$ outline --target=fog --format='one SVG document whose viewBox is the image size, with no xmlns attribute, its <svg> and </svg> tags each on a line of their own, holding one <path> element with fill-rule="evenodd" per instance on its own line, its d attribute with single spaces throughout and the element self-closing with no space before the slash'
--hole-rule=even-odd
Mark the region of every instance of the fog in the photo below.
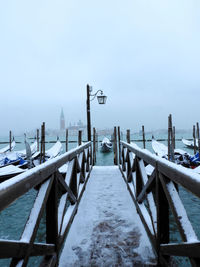
<svg viewBox="0 0 200 267">
<path fill-rule="evenodd" d="M 59 128 L 59 119 L 61 108 L 63 108 L 67 125 L 80 119 L 86 123 L 86 84 L 93 86 L 94 92 L 101 88 L 108 97 L 106 105 L 98 105 L 96 100 L 91 102 L 92 124 L 98 128 L 110 128 L 116 125 L 138 131 L 143 124 L 148 130 L 163 128 L 167 128 L 167 117 L 170 112 L 173 116 L 173 121 L 177 128 L 189 129 L 199 120 L 200 77 L 199 73 L 200 51 L 200 2 L 196 0 L 170 0 L 166 1 L 154 0 L 94 1 L 90 0 L 33 0 L 1 1 L 0 12 L 0 30 L 1 34 L 0 51 L 0 79 L 1 101 L 0 107 L 1 121 L 0 135 L 6 134 L 10 129 L 17 133 L 38 128 L 44 120 L 48 128 Z"/>
</svg>

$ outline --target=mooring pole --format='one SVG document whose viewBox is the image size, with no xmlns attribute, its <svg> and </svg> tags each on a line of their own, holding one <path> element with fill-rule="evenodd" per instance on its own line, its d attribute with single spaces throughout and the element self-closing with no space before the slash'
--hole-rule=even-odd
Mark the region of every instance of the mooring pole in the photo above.
<svg viewBox="0 0 200 267">
<path fill-rule="evenodd" d="M 91 121 L 90 106 L 90 87 L 88 83 L 87 86 L 87 98 L 86 102 L 87 114 L 87 129 L 88 141 L 91 141 Z"/>
<path fill-rule="evenodd" d="M 96 150 L 98 153 L 98 133 L 96 131 Z"/>
<path fill-rule="evenodd" d="M 120 132 L 120 128 L 118 125 L 118 144 L 119 158 L 119 164 L 123 163 L 122 162 L 121 157 L 121 143 L 120 145 L 121 137 Z"/>
<path fill-rule="evenodd" d="M 11 152 L 11 148 L 12 138 L 12 133 L 13 132 L 9 131 L 9 149 Z"/>
<path fill-rule="evenodd" d="M 194 147 L 194 154 L 196 154 L 196 138 L 195 129 L 195 125 L 193 125 L 193 133 Z"/>
<path fill-rule="evenodd" d="M 130 129 L 128 129 L 127 132 L 127 137 L 126 135 L 127 141 L 127 143 L 131 144 L 130 143 Z"/>
<path fill-rule="evenodd" d="M 198 150 L 200 156 L 200 140 L 199 127 L 199 123 L 198 122 L 196 123 L 197 129 L 197 134 L 198 146 Z"/>
<path fill-rule="evenodd" d="M 78 145 L 80 146 L 82 143 L 82 131 L 80 129 L 78 132 Z"/>
<path fill-rule="evenodd" d="M 172 116 L 171 113 L 168 117 L 168 160 L 170 161 L 174 161 L 174 155 L 173 144 L 171 143 L 173 143 L 172 139 L 173 139 L 172 135 L 173 137 L 172 128 Z"/>
<path fill-rule="evenodd" d="M 113 139 L 114 151 L 114 164 L 117 165 L 118 165 L 118 156 L 117 151 L 118 153 L 117 144 L 117 130 L 115 126 L 114 129 L 114 136 L 113 137 L 114 141 Z"/>
<path fill-rule="evenodd" d="M 36 133 L 37 147 L 37 151 L 39 151 L 39 130 L 38 128 Z"/>
<path fill-rule="evenodd" d="M 96 135 L 96 131 L 94 127 L 93 130 L 93 165 L 95 165 L 96 161 L 96 141 L 95 139 Z"/>
<path fill-rule="evenodd" d="M 144 124 L 142 127 L 143 141 L 143 148 L 145 149 L 146 148 L 145 143 L 145 135 Z"/>
<path fill-rule="evenodd" d="M 66 153 L 68 150 L 68 129 L 66 129 Z"/>
<path fill-rule="evenodd" d="M 173 139 L 172 137 L 173 143 L 173 150 L 175 150 L 176 146 L 175 140 L 176 142 L 175 135 L 175 126 L 173 126 Z"/>
<path fill-rule="evenodd" d="M 43 162 L 45 162 L 45 122 L 43 122 Z"/>
<path fill-rule="evenodd" d="M 42 163 L 43 153 L 43 123 L 41 126 L 41 132 L 40 145 L 40 165 Z"/>
</svg>

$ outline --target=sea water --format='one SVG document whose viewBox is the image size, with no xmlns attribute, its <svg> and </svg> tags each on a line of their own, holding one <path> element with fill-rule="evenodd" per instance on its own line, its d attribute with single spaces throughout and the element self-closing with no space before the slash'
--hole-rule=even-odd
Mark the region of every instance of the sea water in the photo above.
<svg viewBox="0 0 200 267">
<path fill-rule="evenodd" d="M 0 213 L 0 238 L 3 239 L 15 240 L 19 240 L 25 224 L 28 217 L 35 198 L 37 193 L 34 189 L 32 189 L 12 204 L 6 209 Z M 200 238 L 200 228 L 199 224 L 200 218 L 200 200 L 179 186 L 179 194 L 182 201 L 186 209 L 189 219 L 193 226 L 198 238 Z M 97 160 L 96 165 L 107 166 L 114 164 L 114 157 L 113 152 L 106 153 L 102 153 L 100 149 L 100 142 L 104 137 L 99 137 L 98 149 L 97 154 Z M 175 222 L 173 218 L 172 214 L 170 214 L 170 242 L 177 242 L 181 241 L 181 239 Z M 42 218 L 35 242 L 45 242 L 45 213 Z M 17 143 L 15 149 L 15 150 L 19 150 L 24 149 L 24 139 L 23 135 L 18 137 L 14 137 Z M 51 142 L 56 142 L 57 137 L 46 136 L 46 150 L 54 144 Z M 69 139 L 69 149 L 75 148 L 77 145 L 77 137 L 72 135 Z M 183 149 L 192 155 L 193 150 L 186 148 L 182 142 L 183 141 L 176 141 L 176 148 Z M 41 258 L 32 257 L 29 261 L 28 266 L 38 266 Z M 177 266 L 186 266 L 190 265 L 188 259 L 178 258 L 177 262 Z M 0 259 L 0 267 L 4 267 L 9 266 L 10 260 Z M 187 138 L 192 138 L 187 134 L 183 135 L 176 135 L 176 139 Z M 154 135 L 155 139 L 167 139 L 167 135 Z M 132 140 L 140 140 L 143 138 L 137 134 L 131 136 Z M 152 152 L 151 142 L 146 142 L 146 148 Z M 143 143 L 140 141 L 135 142 L 139 147 L 143 148 Z M 6 141 L 6 138 L 0 138 L 0 142 Z M 151 139 L 151 135 L 146 135 L 146 139 Z M 60 140 L 64 142 L 64 136 L 60 136 Z M 63 143 L 63 154 L 65 151 L 65 143 Z M 0 144 L 0 148 L 7 146 L 4 144 Z M 28 139 L 29 143 L 33 142 L 33 139 Z M 167 141 L 163 141 L 161 142 L 167 145 Z"/>
</svg>

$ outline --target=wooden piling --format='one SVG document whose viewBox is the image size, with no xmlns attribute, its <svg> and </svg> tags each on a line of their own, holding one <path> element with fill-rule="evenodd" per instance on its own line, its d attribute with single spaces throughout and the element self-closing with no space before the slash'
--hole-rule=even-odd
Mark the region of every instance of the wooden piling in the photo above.
<svg viewBox="0 0 200 267">
<path fill-rule="evenodd" d="M 96 131 L 96 150 L 98 153 L 98 133 Z"/>
<path fill-rule="evenodd" d="M 82 143 L 82 131 L 80 129 L 78 132 L 78 145 L 80 146 Z"/>
<path fill-rule="evenodd" d="M 37 147 L 37 151 L 39 151 L 39 129 L 37 129 L 36 133 Z"/>
<path fill-rule="evenodd" d="M 172 116 L 171 113 L 168 117 L 168 160 L 172 161 L 173 163 L 174 161 L 174 154 L 173 139 L 173 132 L 172 128 L 173 130 L 172 123 Z"/>
<path fill-rule="evenodd" d="M 12 133 L 13 132 L 9 131 L 9 149 L 11 152 L 11 148 L 12 138 Z"/>
<path fill-rule="evenodd" d="M 40 145 L 40 165 L 42 163 L 43 151 L 43 143 L 42 145 L 43 139 L 43 123 L 41 126 L 41 132 Z"/>
<path fill-rule="evenodd" d="M 127 132 L 127 137 L 126 135 L 127 143 L 131 144 L 130 143 L 130 129 L 128 129 Z"/>
<path fill-rule="evenodd" d="M 196 136 L 195 129 L 195 125 L 193 125 L 193 133 L 194 147 L 194 154 L 196 154 Z"/>
<path fill-rule="evenodd" d="M 199 124 L 197 121 L 196 125 L 197 129 L 197 134 L 198 146 L 198 150 L 200 156 L 200 137 L 199 128 Z"/>
<path fill-rule="evenodd" d="M 142 128 L 143 142 L 143 148 L 145 149 L 146 148 L 145 143 L 145 133 L 144 126 L 143 124 Z"/>
<path fill-rule="evenodd" d="M 121 139 L 120 128 L 118 125 L 118 144 L 119 158 L 119 164 L 123 163 L 122 162 L 121 155 L 121 144 L 120 143 Z"/>
<path fill-rule="evenodd" d="M 96 161 L 96 131 L 94 127 L 93 129 L 93 167 L 95 165 Z"/>
<path fill-rule="evenodd" d="M 40 156 L 40 163 L 43 163 L 45 160 L 45 123 L 44 121 L 41 127 L 41 146 L 40 153 L 41 151 Z"/>
<path fill-rule="evenodd" d="M 176 140 L 175 137 L 175 126 L 173 126 L 173 139 L 172 137 L 173 143 L 173 149 L 174 151 L 176 147 L 175 140 Z"/>
<path fill-rule="evenodd" d="M 43 122 L 43 162 L 45 162 L 45 122 Z"/>
<path fill-rule="evenodd" d="M 113 142 L 114 154 L 114 164 L 117 165 L 118 165 L 118 155 L 117 151 L 118 153 L 117 144 L 117 130 L 115 126 L 114 129 L 113 140 L 114 138 Z"/>
<path fill-rule="evenodd" d="M 66 129 L 66 153 L 68 150 L 68 129 Z"/>
</svg>

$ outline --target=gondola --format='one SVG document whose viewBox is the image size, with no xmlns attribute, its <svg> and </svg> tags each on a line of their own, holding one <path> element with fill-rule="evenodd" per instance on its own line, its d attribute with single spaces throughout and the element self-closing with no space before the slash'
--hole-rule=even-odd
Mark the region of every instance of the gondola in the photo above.
<svg viewBox="0 0 200 267">
<path fill-rule="evenodd" d="M 104 137 L 104 138 L 101 143 L 101 152 L 108 152 L 112 151 L 112 147 L 113 147 L 111 142 L 110 141 L 107 137 Z"/>
</svg>

